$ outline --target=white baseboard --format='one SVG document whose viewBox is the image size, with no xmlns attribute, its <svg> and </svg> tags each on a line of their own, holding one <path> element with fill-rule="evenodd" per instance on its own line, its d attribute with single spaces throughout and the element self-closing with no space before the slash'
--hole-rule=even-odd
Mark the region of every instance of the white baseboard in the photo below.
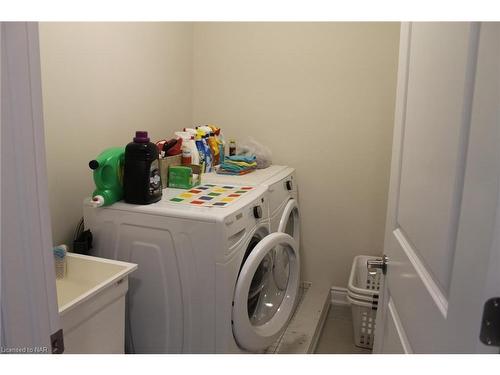
<svg viewBox="0 0 500 375">
<path fill-rule="evenodd" d="M 347 299 L 347 288 L 342 287 L 332 286 L 330 290 L 331 298 L 331 304 L 334 305 L 349 305 L 349 303 Z"/>
</svg>

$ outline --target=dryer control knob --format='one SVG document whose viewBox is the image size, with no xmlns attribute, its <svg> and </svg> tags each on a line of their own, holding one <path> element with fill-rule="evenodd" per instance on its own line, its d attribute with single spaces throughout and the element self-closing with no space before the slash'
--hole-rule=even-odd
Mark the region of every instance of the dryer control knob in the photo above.
<svg viewBox="0 0 500 375">
<path fill-rule="evenodd" d="M 286 187 L 288 191 L 289 189 L 289 191 L 293 189 L 292 182 L 293 181 L 289 180 L 287 181 L 286 182 Z"/>
<path fill-rule="evenodd" d="M 255 206 L 253 209 L 253 213 L 255 218 L 260 219 L 258 218 L 262 218 L 262 210 L 261 206 Z"/>
</svg>

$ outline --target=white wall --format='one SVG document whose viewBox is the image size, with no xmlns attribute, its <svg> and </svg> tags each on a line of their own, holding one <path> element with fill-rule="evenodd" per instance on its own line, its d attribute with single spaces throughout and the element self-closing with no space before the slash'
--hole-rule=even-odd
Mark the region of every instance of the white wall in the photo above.
<svg viewBox="0 0 500 375">
<path fill-rule="evenodd" d="M 74 228 L 81 216 L 81 201 L 93 191 L 92 175 L 87 163 L 106 147 L 127 144 L 136 129 L 148 129 L 154 139 L 170 135 L 173 130 L 194 124 L 215 123 L 222 127 L 226 135 L 240 140 L 250 134 L 273 149 L 275 163 L 291 165 L 297 169 L 299 181 L 303 231 L 302 255 L 305 279 L 342 286 L 346 285 L 352 259 L 357 254 L 380 254 L 382 249 L 390 162 L 399 36 L 399 24 L 377 23 L 194 23 L 73 23 L 67 24 L 41 23 L 40 28 L 42 72 L 49 181 L 54 243 L 70 242 Z"/>
<path fill-rule="evenodd" d="M 50 199 L 54 243 L 71 243 L 73 232 L 82 214 L 82 202 L 94 189 L 91 171 L 87 163 L 107 147 L 124 145 L 130 141 L 135 130 L 149 130 L 152 139 L 169 136 L 174 129 L 191 125 L 192 23 L 40 23 L 40 42 L 45 126 Z"/>
<path fill-rule="evenodd" d="M 223 128 L 226 136 L 240 140 L 250 134 L 272 149 L 275 163 L 289 165 L 297 168 L 302 219 L 302 252 L 304 279 L 341 286 L 346 286 L 352 258 L 358 254 L 378 254 L 382 252 L 389 176 L 399 39 L 399 24 L 379 23 L 198 23 L 194 25 L 193 106 L 193 119 L 196 124 L 214 123 Z"/>
</svg>

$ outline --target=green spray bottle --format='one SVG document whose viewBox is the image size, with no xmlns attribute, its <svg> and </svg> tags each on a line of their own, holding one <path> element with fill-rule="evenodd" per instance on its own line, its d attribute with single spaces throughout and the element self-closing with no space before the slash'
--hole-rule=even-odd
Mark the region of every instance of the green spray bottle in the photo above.
<svg viewBox="0 0 500 375">
<path fill-rule="evenodd" d="M 97 156 L 97 158 L 89 162 L 89 166 L 93 171 L 93 177 L 96 187 L 92 195 L 92 205 L 97 207 L 110 205 L 122 199 L 123 199 L 123 170 L 125 147 L 113 147 L 105 150 Z"/>
</svg>

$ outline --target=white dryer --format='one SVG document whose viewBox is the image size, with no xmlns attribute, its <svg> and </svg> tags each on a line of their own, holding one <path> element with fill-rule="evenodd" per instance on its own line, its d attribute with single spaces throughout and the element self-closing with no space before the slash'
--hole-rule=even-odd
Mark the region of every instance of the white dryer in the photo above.
<svg viewBox="0 0 500 375">
<path fill-rule="evenodd" d="M 262 186 L 266 188 L 267 196 L 269 203 L 269 212 L 271 231 L 276 232 L 278 231 L 287 233 L 293 237 L 300 246 L 300 212 L 298 198 L 298 187 L 295 170 L 296 169 L 286 166 L 273 165 L 267 168 L 256 170 L 248 174 L 240 176 L 223 175 L 212 172 L 203 175 L 203 182 L 208 183 L 225 183 L 241 185 Z"/>
<path fill-rule="evenodd" d="M 174 189 L 165 190 L 161 201 L 147 206 L 132 205 L 119 202 L 107 207 L 95 208 L 84 202 L 85 227 L 93 232 L 95 255 L 137 263 L 138 269 L 130 280 L 127 315 L 130 322 L 127 332 L 127 350 L 138 353 L 221 353 L 260 352 L 273 343 L 284 330 L 292 314 L 297 301 L 300 278 L 300 257 L 297 242 L 286 233 L 271 233 L 267 187 L 257 186 L 244 197 L 225 207 L 194 207 L 173 203 L 168 201 L 181 191 Z M 286 271 L 280 278 L 275 275 L 275 255 L 278 251 L 287 261 Z"/>
</svg>

